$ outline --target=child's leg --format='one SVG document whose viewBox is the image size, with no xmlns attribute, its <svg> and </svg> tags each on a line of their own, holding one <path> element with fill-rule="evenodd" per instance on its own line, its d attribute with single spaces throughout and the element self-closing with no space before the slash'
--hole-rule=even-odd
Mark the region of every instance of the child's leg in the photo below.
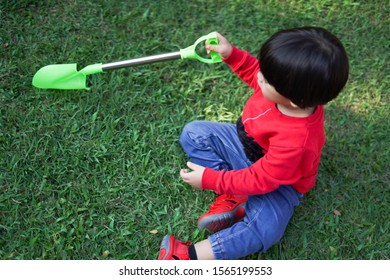
<svg viewBox="0 0 390 280">
<path fill-rule="evenodd" d="M 208 237 L 215 259 L 236 259 L 261 251 L 265 251 L 282 238 L 288 223 L 292 216 L 294 209 L 300 202 L 302 195 L 289 186 L 282 186 L 273 192 L 264 195 L 252 196 L 249 197 L 246 205 L 246 215 L 243 221 L 237 223 L 232 226 L 212 235 Z M 203 252 L 197 252 L 198 256 L 202 256 Z"/>
<path fill-rule="evenodd" d="M 185 126 L 179 140 L 184 150 L 192 162 L 200 165 L 218 170 L 235 170 L 249 167 L 252 163 L 246 156 L 241 143 L 238 137 L 236 129 L 236 125 L 232 124 L 204 121 L 193 121 Z"/>
<path fill-rule="evenodd" d="M 194 245 L 195 247 L 197 258 L 199 260 L 215 260 L 215 258 L 211 245 L 210 241 L 207 239 L 206 239 L 199 242 Z"/>
<path fill-rule="evenodd" d="M 252 163 L 246 156 L 242 145 L 238 137 L 236 125 L 232 124 L 206 121 L 193 121 L 185 126 L 180 137 L 180 142 L 184 150 L 189 157 L 191 161 L 200 165 L 219 170 L 225 170 L 240 169 L 249 167 Z M 245 214 L 243 206 L 245 203 L 245 199 L 234 199 L 233 195 L 230 199 L 225 199 L 225 195 L 217 198 L 215 204 L 211 205 L 209 211 L 200 217 L 198 224 L 199 229 L 207 228 L 215 232 L 227 227 L 233 223 L 241 219 Z"/>
</svg>

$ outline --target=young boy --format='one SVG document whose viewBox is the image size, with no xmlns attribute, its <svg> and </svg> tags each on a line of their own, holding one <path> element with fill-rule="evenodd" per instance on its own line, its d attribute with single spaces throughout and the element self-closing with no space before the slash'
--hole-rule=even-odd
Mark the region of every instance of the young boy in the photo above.
<svg viewBox="0 0 390 280">
<path fill-rule="evenodd" d="M 173 236 L 165 236 L 161 245 L 159 259 L 236 259 L 261 251 L 265 251 L 281 239 L 295 208 L 300 202 L 304 194 L 314 186 L 320 159 L 321 151 L 325 142 L 324 129 L 324 104 L 336 97 L 347 82 L 349 69 L 347 55 L 341 42 L 333 35 L 323 28 L 305 27 L 280 31 L 269 38 L 262 47 L 259 54 L 256 58 L 230 44 L 223 36 L 217 33 L 219 45 L 206 45 L 207 51 L 216 51 L 238 76 L 254 90 L 236 124 L 219 123 L 204 121 L 196 121 L 186 124 L 179 141 L 192 162 L 187 163 L 189 170 L 185 169 L 181 170 L 180 175 L 184 181 L 197 189 L 212 190 L 219 194 L 209 211 L 200 218 L 198 224 L 200 229 L 207 228 L 215 232 L 207 239 L 195 244 L 179 241 Z"/>
</svg>

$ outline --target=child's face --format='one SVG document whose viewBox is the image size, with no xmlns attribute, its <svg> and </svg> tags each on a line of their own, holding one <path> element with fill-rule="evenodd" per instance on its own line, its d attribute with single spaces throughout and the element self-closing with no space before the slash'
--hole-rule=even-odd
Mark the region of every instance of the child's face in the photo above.
<svg viewBox="0 0 390 280">
<path fill-rule="evenodd" d="M 264 97 L 268 100 L 277 104 L 288 105 L 292 104 L 291 103 L 290 99 L 287 98 L 278 93 L 273 86 L 268 83 L 265 79 L 260 70 L 257 77 L 258 79 L 258 83 L 262 91 Z"/>
</svg>

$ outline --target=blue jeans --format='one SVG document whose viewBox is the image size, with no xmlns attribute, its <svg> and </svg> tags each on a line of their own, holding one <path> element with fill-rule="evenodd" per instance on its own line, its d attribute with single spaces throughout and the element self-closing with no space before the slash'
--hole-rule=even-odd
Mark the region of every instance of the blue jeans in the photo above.
<svg viewBox="0 0 390 280">
<path fill-rule="evenodd" d="M 274 244 L 280 240 L 284 233 L 288 223 L 292 216 L 295 208 L 300 202 L 303 196 L 302 194 L 296 191 L 290 185 L 284 185 L 272 192 L 261 195 L 249 196 L 245 207 L 246 215 L 242 221 L 236 223 L 230 227 L 213 234 L 208 237 L 212 247 L 214 255 L 216 259 L 237 259 L 260 251 L 264 252 Z M 193 121 L 185 126 L 180 137 L 180 143 L 192 162 L 204 166 L 218 170 L 236 170 L 248 167 L 253 163 L 246 156 L 236 131 L 236 125 L 232 124 L 203 121 Z"/>
</svg>

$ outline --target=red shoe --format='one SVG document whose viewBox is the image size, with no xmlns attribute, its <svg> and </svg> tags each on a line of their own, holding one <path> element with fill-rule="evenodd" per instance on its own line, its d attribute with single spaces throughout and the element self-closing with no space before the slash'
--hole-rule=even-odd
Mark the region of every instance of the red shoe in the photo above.
<svg viewBox="0 0 390 280">
<path fill-rule="evenodd" d="M 209 211 L 200 217 L 198 221 L 198 228 L 201 230 L 206 229 L 206 228 L 213 232 L 217 232 L 223 229 L 228 227 L 242 219 L 245 215 L 245 204 L 247 200 L 247 196 L 242 196 L 230 195 L 224 194 L 217 197 L 214 202 L 210 207 Z"/>
<path fill-rule="evenodd" d="M 158 259 L 161 260 L 190 260 L 188 248 L 193 244 L 190 241 L 184 242 L 177 240 L 174 236 L 166 235 L 163 239 L 160 248 L 159 256 Z"/>
</svg>

